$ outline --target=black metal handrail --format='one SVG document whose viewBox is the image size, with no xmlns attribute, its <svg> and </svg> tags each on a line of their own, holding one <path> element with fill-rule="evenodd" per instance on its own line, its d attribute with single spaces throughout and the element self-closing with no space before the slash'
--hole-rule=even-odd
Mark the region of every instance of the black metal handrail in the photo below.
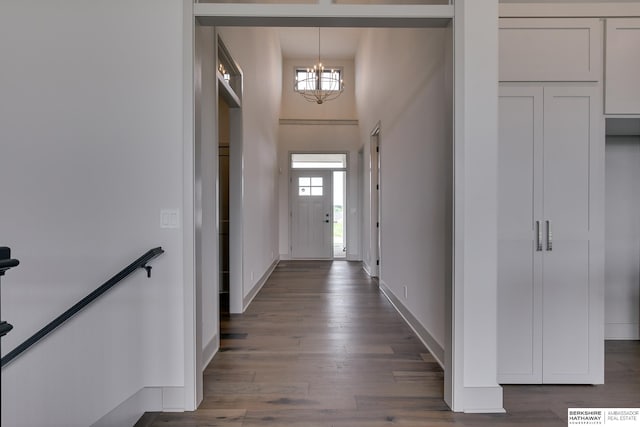
<svg viewBox="0 0 640 427">
<path fill-rule="evenodd" d="M 16 259 L 11 259 L 11 251 L 9 247 L 0 247 L 0 276 L 3 276 L 5 272 L 9 269 L 19 265 L 19 261 Z"/>
<path fill-rule="evenodd" d="M 0 247 L 0 277 L 4 276 L 6 271 L 10 269 L 19 265 L 19 260 L 11 258 L 11 249 L 8 247 Z M 13 326 L 9 323 L 0 319 L 0 337 L 4 337 L 9 332 L 13 329 Z"/>
<path fill-rule="evenodd" d="M 1 358 L 0 367 L 5 366 L 25 351 L 65 322 L 88 305 L 121 281 L 140 268 L 144 268 L 147 272 L 147 276 L 150 277 L 151 270 L 151 266 L 147 266 L 148 262 L 165 252 L 160 246 L 150 250 L 119 272 L 106 282 L 52 321 L 10 352 Z"/>
</svg>

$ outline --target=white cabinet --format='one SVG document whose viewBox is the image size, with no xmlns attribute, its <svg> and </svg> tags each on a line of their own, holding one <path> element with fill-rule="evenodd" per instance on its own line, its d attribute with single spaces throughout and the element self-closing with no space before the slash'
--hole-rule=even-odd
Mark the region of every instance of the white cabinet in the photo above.
<svg viewBox="0 0 640 427">
<path fill-rule="evenodd" d="M 606 24 L 605 78 L 605 114 L 627 114 L 640 115 L 640 18 L 633 19 L 607 19 Z"/>
<path fill-rule="evenodd" d="M 602 71 L 601 23 L 599 19 L 587 18 L 574 19 L 542 18 L 504 18 L 499 20 L 499 81 L 525 82 L 562 81 L 568 82 L 587 81 L 601 81 Z"/>
<path fill-rule="evenodd" d="M 501 87 L 499 107 L 500 131 L 499 137 L 498 292 L 498 381 L 504 383 L 602 383 L 604 371 L 602 214 L 604 145 L 599 131 L 601 116 L 597 86 L 572 86 L 530 85 Z"/>
</svg>

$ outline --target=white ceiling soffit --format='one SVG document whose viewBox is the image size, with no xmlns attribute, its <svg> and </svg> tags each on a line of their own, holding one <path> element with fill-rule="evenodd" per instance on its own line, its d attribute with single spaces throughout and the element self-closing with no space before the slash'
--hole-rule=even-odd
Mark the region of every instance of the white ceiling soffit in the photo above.
<svg viewBox="0 0 640 427">
<path fill-rule="evenodd" d="M 402 4 L 407 5 L 411 4 L 418 5 L 448 5 L 450 1 L 446 0 L 367 0 L 335 0 L 331 3 L 338 4 Z M 317 4 L 319 0 L 242 0 L 241 3 L 256 4 Z M 196 3 L 239 3 L 239 0 L 201 0 Z"/>
<path fill-rule="evenodd" d="M 337 0 L 351 3 L 334 3 L 329 0 L 321 0 L 317 3 L 285 3 L 269 4 L 262 0 L 256 3 L 194 3 L 192 12 L 200 25 L 225 26 L 310 27 L 341 27 L 345 28 L 364 27 L 393 27 L 400 28 L 445 27 L 449 25 L 454 15 L 454 6 L 447 4 L 440 4 L 440 1 L 420 0 L 417 5 L 411 0 L 400 0 L 401 3 L 386 3 L 394 0 Z M 356 3 L 365 1 L 368 3 Z"/>
<path fill-rule="evenodd" d="M 355 28 L 321 28 L 321 56 L 325 58 L 338 59 L 350 59 L 354 58 L 358 47 L 360 37 L 362 30 Z M 316 59 L 318 52 L 318 29 L 313 27 L 309 28 L 278 28 L 283 59 L 298 58 L 309 58 Z"/>
</svg>

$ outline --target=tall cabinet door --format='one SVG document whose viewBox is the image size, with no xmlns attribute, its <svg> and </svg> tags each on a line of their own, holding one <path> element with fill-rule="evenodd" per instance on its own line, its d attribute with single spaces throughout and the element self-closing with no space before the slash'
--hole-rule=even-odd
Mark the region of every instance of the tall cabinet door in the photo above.
<svg viewBox="0 0 640 427">
<path fill-rule="evenodd" d="M 595 384 L 603 382 L 604 364 L 603 267 L 604 143 L 600 130 L 601 109 L 596 86 L 501 86 L 499 106 L 500 130 L 499 137 L 498 234 L 498 379 L 500 383 L 580 383 Z"/>
<path fill-rule="evenodd" d="M 501 87 L 499 103 L 498 200 L 498 377 L 499 383 L 540 383 L 542 379 L 542 322 L 540 309 L 542 301 L 542 248 L 540 238 L 542 211 L 543 87 Z"/>
<path fill-rule="evenodd" d="M 598 98 L 595 87 L 544 87 L 544 154 L 543 193 L 544 243 L 542 316 L 543 326 L 543 383 L 598 383 L 603 361 L 603 342 L 601 310 L 599 306 L 602 302 L 602 284 L 599 272 L 591 266 L 599 265 L 597 238 L 601 227 L 599 214 L 596 208 L 600 203 L 599 185 L 600 163 L 602 159 L 599 127 Z"/>
</svg>

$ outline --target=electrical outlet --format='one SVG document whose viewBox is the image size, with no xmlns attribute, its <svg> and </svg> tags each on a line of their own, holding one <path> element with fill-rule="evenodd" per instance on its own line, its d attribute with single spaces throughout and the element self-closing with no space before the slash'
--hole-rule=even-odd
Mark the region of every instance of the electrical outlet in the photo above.
<svg viewBox="0 0 640 427">
<path fill-rule="evenodd" d="M 407 286 L 403 286 L 404 292 L 404 298 L 407 299 L 408 297 L 408 290 Z"/>
<path fill-rule="evenodd" d="M 254 279 L 254 273 L 252 270 L 251 275 L 251 280 L 253 283 Z"/>
</svg>

